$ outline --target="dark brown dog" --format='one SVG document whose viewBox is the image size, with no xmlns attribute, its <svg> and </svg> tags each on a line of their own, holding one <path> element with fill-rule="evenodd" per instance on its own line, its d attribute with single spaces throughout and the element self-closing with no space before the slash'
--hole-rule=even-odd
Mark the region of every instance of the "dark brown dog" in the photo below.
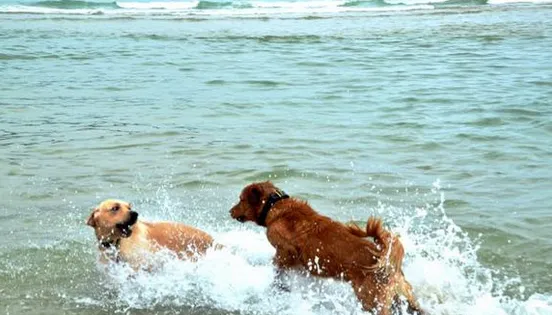
<svg viewBox="0 0 552 315">
<path fill-rule="evenodd" d="M 198 255 L 202 255 L 212 246 L 218 249 L 220 245 L 215 245 L 212 237 L 207 233 L 196 228 L 178 222 L 149 222 L 138 220 L 138 213 L 132 210 L 131 204 L 125 201 L 109 199 L 104 201 L 94 209 L 87 220 L 87 224 L 94 229 L 101 253 L 101 259 L 104 263 L 110 260 L 127 262 L 136 270 L 140 268 L 151 268 L 147 256 L 164 248 L 174 252 L 180 259 L 195 259 Z"/>
<path fill-rule="evenodd" d="M 383 228 L 382 220 L 370 217 L 365 231 L 353 224 L 348 226 L 319 214 L 303 201 L 289 197 L 270 182 L 261 182 L 246 186 L 241 193 L 239 203 L 232 208 L 230 212 L 232 217 L 241 222 L 252 221 L 267 228 L 267 238 L 277 251 L 273 261 L 277 267 L 283 270 L 295 267 L 303 267 L 313 275 L 343 279 L 350 282 L 364 309 L 382 315 L 390 315 L 393 309 L 400 305 L 402 297 L 408 302 L 408 313 L 424 314 L 414 297 L 411 286 L 404 277 L 402 270 L 402 263 L 404 255 L 404 249 L 399 239 Z M 374 241 L 364 238 L 373 237 Z"/>
</svg>

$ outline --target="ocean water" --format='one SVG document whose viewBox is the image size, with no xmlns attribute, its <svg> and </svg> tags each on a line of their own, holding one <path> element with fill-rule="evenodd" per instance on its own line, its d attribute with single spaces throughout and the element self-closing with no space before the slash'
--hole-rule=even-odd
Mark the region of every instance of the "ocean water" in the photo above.
<svg viewBox="0 0 552 315">
<path fill-rule="evenodd" d="M 290 195 L 307 199 L 317 211 L 343 221 L 364 221 L 371 215 L 381 215 L 390 229 L 400 234 L 407 253 L 403 266 L 421 304 L 432 314 L 532 314 L 552 314 L 552 1 L 471 0 L 244 1 L 113 2 L 0 0 L 0 314 L 363 314 L 348 284 L 294 273 L 288 276 L 289 293 L 273 289 L 272 249 L 261 227 L 232 221 L 228 213 L 243 186 L 256 180 L 271 180 Z M 130 200 L 144 220 L 178 220 L 205 229 L 227 248 L 209 254 L 198 263 L 182 262 L 160 253 L 165 267 L 154 273 L 131 274 L 125 266 L 98 267 L 93 231 L 83 223 L 93 207 L 106 197 Z"/>
</svg>

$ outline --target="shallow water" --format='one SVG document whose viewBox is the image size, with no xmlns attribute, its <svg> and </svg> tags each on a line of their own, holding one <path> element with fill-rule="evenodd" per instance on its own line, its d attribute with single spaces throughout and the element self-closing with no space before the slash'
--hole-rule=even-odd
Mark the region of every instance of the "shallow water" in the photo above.
<svg viewBox="0 0 552 315">
<path fill-rule="evenodd" d="M 393 230 L 400 233 L 407 251 L 404 269 L 423 305 L 434 314 L 552 314 L 552 204 L 549 197 L 552 190 L 552 106 L 552 5 L 545 3 L 408 2 L 404 5 L 363 2 L 252 2 L 248 4 L 166 3 L 7 2 L 0 1 L 0 224 L 0 308 L 7 314 L 360 314 L 360 307 L 346 284 L 291 275 L 291 292 L 276 292 L 271 286 L 274 271 L 270 262 L 273 251 L 261 228 L 232 221 L 227 214 L 243 186 L 252 181 L 269 179 L 290 194 L 307 199 L 319 211 L 343 221 L 362 221 L 372 214 L 382 215 Z M 115 267 L 106 272 L 98 268 L 92 230 L 83 224 L 93 205 L 110 196 L 133 202 L 143 218 L 154 220 L 179 220 L 203 228 L 229 247 L 223 252 L 211 253 L 199 264 L 174 261 L 170 256 L 161 272 L 129 278 L 125 267 Z"/>
</svg>

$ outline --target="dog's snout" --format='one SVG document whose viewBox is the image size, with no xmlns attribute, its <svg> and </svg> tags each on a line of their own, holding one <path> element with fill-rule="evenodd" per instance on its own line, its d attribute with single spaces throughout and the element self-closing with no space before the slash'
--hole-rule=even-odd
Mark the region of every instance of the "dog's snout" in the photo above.
<svg viewBox="0 0 552 315">
<path fill-rule="evenodd" d="M 134 211 L 130 211 L 130 216 L 133 221 L 137 219 L 139 215 L 138 213 Z"/>
<path fill-rule="evenodd" d="M 134 211 L 130 211 L 129 213 L 129 217 L 127 222 L 125 223 L 129 226 L 130 226 L 134 225 L 137 222 L 139 214 L 138 213 Z"/>
<path fill-rule="evenodd" d="M 230 216 L 234 219 L 235 219 L 240 222 L 244 222 L 245 221 L 245 217 L 244 215 L 240 215 L 240 211 L 236 208 L 238 208 L 238 205 L 235 205 L 235 206 L 231 208 L 229 212 L 230 212 Z"/>
</svg>

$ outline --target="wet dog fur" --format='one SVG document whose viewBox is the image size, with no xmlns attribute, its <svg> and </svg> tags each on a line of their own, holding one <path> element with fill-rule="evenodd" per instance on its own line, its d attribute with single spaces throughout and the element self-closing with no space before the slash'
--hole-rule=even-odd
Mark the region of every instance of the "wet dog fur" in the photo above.
<svg viewBox="0 0 552 315">
<path fill-rule="evenodd" d="M 292 268 L 302 268 L 316 276 L 337 278 L 350 282 L 364 309 L 380 315 L 390 315 L 405 299 L 409 313 L 418 314 L 425 314 L 418 304 L 413 294 L 411 285 L 405 279 L 402 269 L 404 249 L 398 237 L 384 229 L 382 220 L 370 217 L 364 230 L 355 225 L 346 225 L 319 214 L 307 202 L 294 198 L 280 199 L 273 204 L 263 222 L 259 222 L 262 210 L 273 194 L 283 195 L 281 191 L 270 182 L 261 182 L 248 185 L 241 192 L 239 202 L 230 211 L 231 217 L 241 222 L 253 221 L 267 228 L 267 238 L 276 250 L 274 263 L 280 271 Z"/>
</svg>

